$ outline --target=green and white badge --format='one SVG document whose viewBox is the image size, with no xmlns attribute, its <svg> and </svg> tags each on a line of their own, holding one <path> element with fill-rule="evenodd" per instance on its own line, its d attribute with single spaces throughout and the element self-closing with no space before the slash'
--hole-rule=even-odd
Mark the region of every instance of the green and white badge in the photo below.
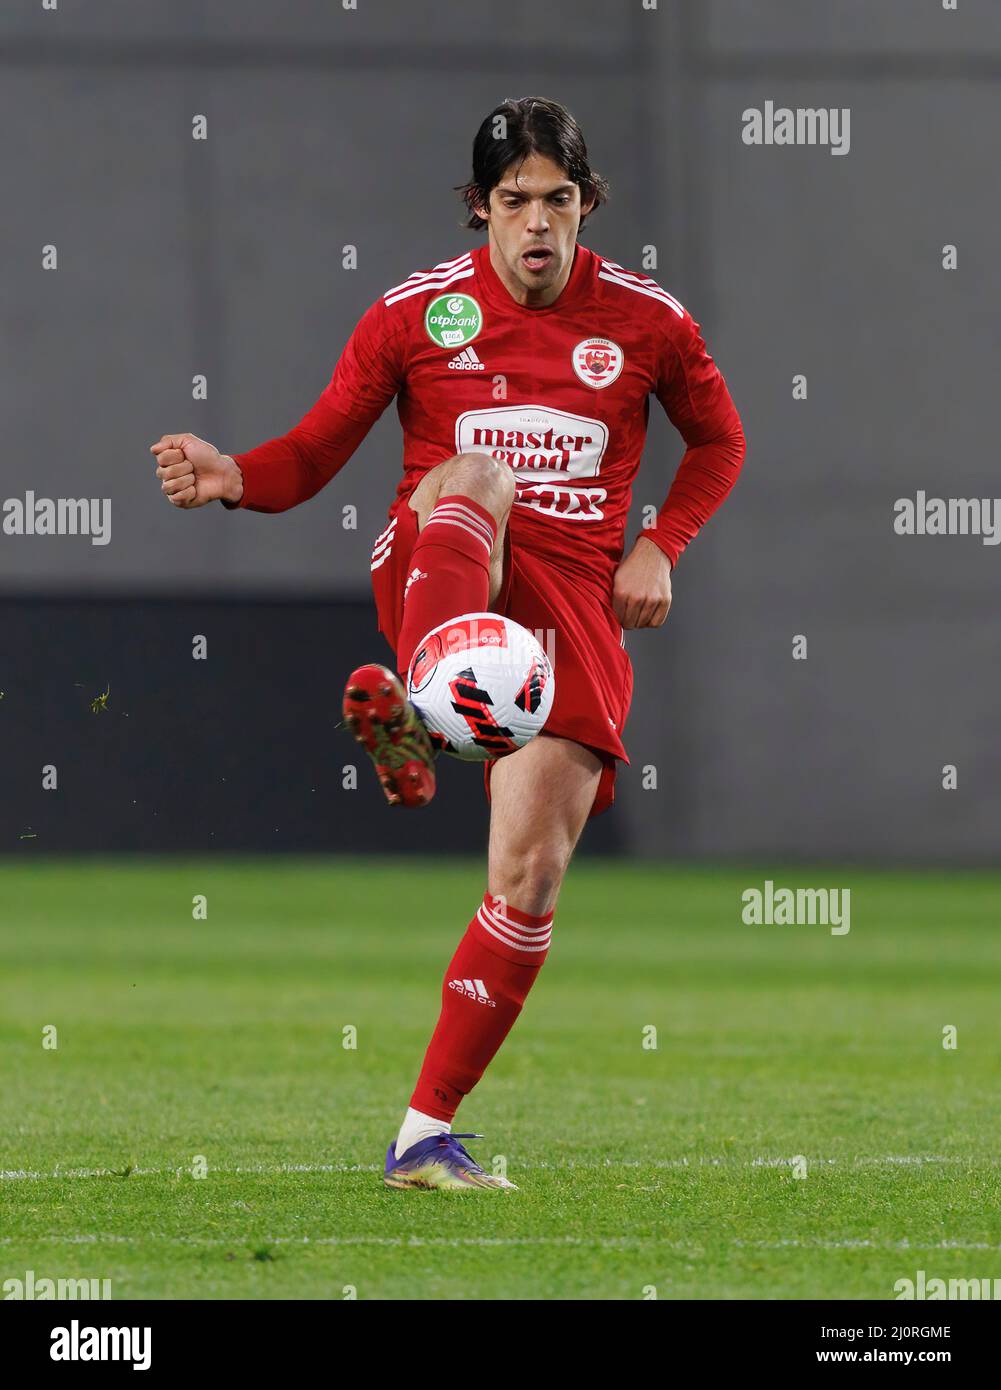
<svg viewBox="0 0 1001 1390">
<path fill-rule="evenodd" d="M 442 348 L 461 347 L 473 341 L 479 334 L 483 325 L 483 316 L 479 304 L 471 296 L 459 294 L 444 294 L 429 302 L 425 315 L 425 328 L 432 341 Z"/>
</svg>

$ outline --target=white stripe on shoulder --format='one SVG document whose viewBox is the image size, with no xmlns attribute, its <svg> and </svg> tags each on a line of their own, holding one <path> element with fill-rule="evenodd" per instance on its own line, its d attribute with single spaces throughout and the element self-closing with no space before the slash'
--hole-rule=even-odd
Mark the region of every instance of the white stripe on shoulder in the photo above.
<svg viewBox="0 0 1001 1390">
<path fill-rule="evenodd" d="M 474 269 L 471 264 L 464 268 L 461 267 L 444 277 L 439 277 L 402 290 L 385 298 L 385 302 L 388 306 L 419 294 L 443 290 L 455 282 L 474 275 Z"/>
<path fill-rule="evenodd" d="M 423 280 L 457 267 L 463 262 L 468 262 L 471 258 L 471 253 L 467 251 L 461 255 L 448 261 L 439 263 L 428 271 L 413 272 L 404 283 L 385 292 L 391 294 L 413 282 Z"/>
<path fill-rule="evenodd" d="M 632 279 L 639 285 L 644 285 L 649 289 L 659 289 L 660 293 L 677 304 L 679 310 L 684 311 L 684 306 L 675 299 L 671 292 L 647 275 L 641 275 L 639 271 L 628 270 L 617 261 L 611 261 L 606 257 L 602 257 L 602 267 L 607 267 L 622 279 Z"/>
<path fill-rule="evenodd" d="M 599 278 L 636 292 L 659 300 L 671 308 L 676 315 L 683 318 L 685 314 L 683 306 L 668 292 L 651 279 L 624 270 L 613 262 L 603 260 L 598 273 Z"/>
<path fill-rule="evenodd" d="M 441 283 L 450 283 L 454 277 L 474 273 L 470 252 L 452 261 L 442 263 L 429 272 L 416 272 L 404 282 L 386 291 L 383 297 L 387 305 L 425 289 L 435 288 Z"/>
<path fill-rule="evenodd" d="M 675 304 L 680 311 L 684 314 L 684 306 L 668 291 L 651 278 L 626 269 L 617 263 L 605 259 L 604 264 L 621 278 L 627 280 L 635 282 L 651 289 L 657 290 Z"/>
</svg>

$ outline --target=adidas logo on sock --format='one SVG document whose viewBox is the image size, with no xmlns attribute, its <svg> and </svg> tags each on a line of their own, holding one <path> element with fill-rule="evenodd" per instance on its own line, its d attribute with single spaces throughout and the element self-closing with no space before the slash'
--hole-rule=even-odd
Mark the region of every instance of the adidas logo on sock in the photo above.
<svg viewBox="0 0 1001 1390">
<path fill-rule="evenodd" d="M 485 370 L 485 366 L 480 360 L 472 347 L 465 349 L 447 363 L 448 368 L 455 370 Z"/>
<path fill-rule="evenodd" d="M 482 979 L 471 980 L 467 979 L 454 979 L 449 982 L 449 988 L 480 1004 L 484 1004 L 490 1007 L 496 1007 L 496 1002 L 491 999 Z"/>
</svg>

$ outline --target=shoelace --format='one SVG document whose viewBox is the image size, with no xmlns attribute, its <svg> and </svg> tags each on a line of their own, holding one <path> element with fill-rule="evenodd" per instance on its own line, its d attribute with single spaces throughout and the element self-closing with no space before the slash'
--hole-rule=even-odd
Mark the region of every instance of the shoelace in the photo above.
<svg viewBox="0 0 1001 1390">
<path fill-rule="evenodd" d="M 478 1163 L 458 1141 L 464 1139 L 475 1139 L 484 1138 L 482 1134 L 471 1133 L 467 1134 L 457 1134 L 449 1133 L 442 1136 L 446 1143 L 458 1150 L 471 1165 L 480 1172 L 484 1171 Z"/>
</svg>

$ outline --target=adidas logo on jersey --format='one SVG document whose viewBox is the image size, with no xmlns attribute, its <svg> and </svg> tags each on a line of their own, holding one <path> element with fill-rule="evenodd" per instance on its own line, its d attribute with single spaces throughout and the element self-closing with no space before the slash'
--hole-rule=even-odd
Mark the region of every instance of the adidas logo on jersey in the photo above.
<svg viewBox="0 0 1001 1390">
<path fill-rule="evenodd" d="M 419 580 L 428 578 L 428 573 L 420 570 L 419 567 L 415 567 L 407 578 L 404 590 L 404 598 L 405 600 L 412 585 Z"/>
<path fill-rule="evenodd" d="M 465 349 L 447 363 L 448 368 L 454 370 L 485 370 L 485 366 L 480 360 L 472 347 Z"/>
<path fill-rule="evenodd" d="M 470 980 L 471 979 L 454 979 L 449 982 L 449 988 L 464 995 L 478 1003 L 492 1007 L 496 1007 L 496 1002 L 491 999 L 482 979 Z"/>
</svg>

